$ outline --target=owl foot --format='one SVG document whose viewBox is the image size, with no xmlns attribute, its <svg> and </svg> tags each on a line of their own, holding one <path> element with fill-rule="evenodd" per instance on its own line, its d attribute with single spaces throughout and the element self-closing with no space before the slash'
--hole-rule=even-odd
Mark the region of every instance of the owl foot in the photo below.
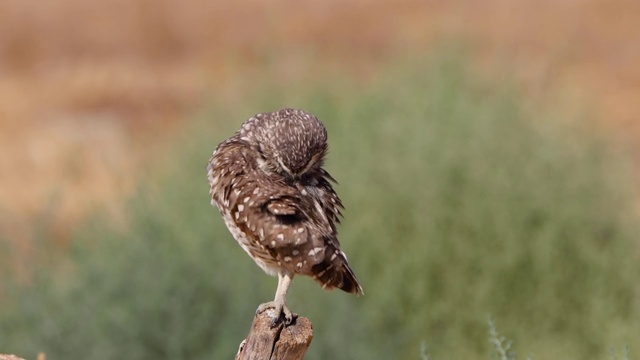
<svg viewBox="0 0 640 360">
<path fill-rule="evenodd" d="M 275 328 L 282 322 L 286 327 L 292 324 L 298 316 L 297 314 L 291 312 L 286 306 L 284 302 L 272 301 L 270 302 L 264 303 L 258 306 L 256 313 L 261 313 L 269 309 L 274 309 L 273 313 L 268 315 L 272 316 L 271 328 Z"/>
</svg>

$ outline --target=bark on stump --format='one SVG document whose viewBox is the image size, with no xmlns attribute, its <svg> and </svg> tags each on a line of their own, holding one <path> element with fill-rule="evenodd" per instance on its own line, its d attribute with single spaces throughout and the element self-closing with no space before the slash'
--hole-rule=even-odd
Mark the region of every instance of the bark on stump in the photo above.
<svg viewBox="0 0 640 360">
<path fill-rule="evenodd" d="M 18 357 L 14 355 L 4 354 L 0 354 L 0 360 L 25 360 L 22 358 Z M 40 352 L 37 356 L 37 360 L 46 360 L 46 356 L 44 353 Z"/>
<path fill-rule="evenodd" d="M 262 313 L 256 314 L 248 336 L 240 345 L 238 352 L 235 357 L 235 360 L 302 360 L 311 342 L 313 336 L 313 332 L 311 323 L 307 318 L 299 317 L 290 325 L 285 327 L 281 322 L 276 328 L 271 328 L 272 319 L 271 314 L 274 312 L 269 310 Z"/>
</svg>

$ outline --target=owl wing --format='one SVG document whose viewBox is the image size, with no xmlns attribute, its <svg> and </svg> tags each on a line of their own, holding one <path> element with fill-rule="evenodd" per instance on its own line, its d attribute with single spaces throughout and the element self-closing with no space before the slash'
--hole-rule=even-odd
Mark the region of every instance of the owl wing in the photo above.
<svg viewBox="0 0 640 360">
<path fill-rule="evenodd" d="M 362 289 L 355 275 L 349 266 L 345 254 L 341 250 L 333 220 L 338 218 L 340 203 L 330 186 L 320 191 L 315 191 L 313 196 L 302 196 L 295 198 L 287 196 L 272 198 L 265 207 L 268 216 L 272 219 L 270 227 L 275 231 L 270 235 L 275 237 L 279 240 L 272 243 L 270 249 L 284 265 L 293 264 L 293 272 L 311 276 L 326 289 L 337 288 L 350 293 L 362 294 Z M 322 201 L 331 197 L 331 193 L 336 197 L 335 201 Z"/>
</svg>

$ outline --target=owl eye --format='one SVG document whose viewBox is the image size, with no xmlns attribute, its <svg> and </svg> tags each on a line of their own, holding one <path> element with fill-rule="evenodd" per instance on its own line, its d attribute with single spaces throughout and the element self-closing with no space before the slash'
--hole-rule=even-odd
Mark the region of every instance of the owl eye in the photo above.
<svg viewBox="0 0 640 360">
<path fill-rule="evenodd" d="M 316 175 L 312 173 L 305 173 L 300 177 L 300 181 L 303 186 L 309 186 L 314 187 L 318 185 L 318 180 Z"/>
<path fill-rule="evenodd" d="M 300 183 L 304 186 L 309 185 L 313 177 L 309 174 L 307 173 L 303 173 L 300 177 Z"/>
</svg>

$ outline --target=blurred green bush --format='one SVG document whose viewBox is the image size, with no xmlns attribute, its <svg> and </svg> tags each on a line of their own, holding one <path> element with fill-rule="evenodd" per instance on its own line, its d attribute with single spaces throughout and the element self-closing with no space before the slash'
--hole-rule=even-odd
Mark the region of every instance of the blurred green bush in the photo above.
<svg viewBox="0 0 640 360">
<path fill-rule="evenodd" d="M 540 358 L 604 358 L 610 345 L 632 344 L 640 335 L 638 234 L 632 206 L 638 198 L 633 190 L 628 160 L 594 132 L 551 111 L 531 111 L 509 85 L 480 79 L 466 70 L 467 64 L 453 56 L 435 62 L 398 65 L 365 86 L 343 80 L 309 87 L 307 83 L 281 85 L 277 79 L 266 79 L 253 96 L 236 106 L 217 104 L 154 165 L 128 206 L 126 229 L 110 226 L 108 217 L 98 215 L 77 233 L 70 252 L 45 261 L 29 286 L 2 279 L 7 302 L 0 307 L 0 350 L 32 358 L 41 350 L 53 359 L 230 359 L 247 332 L 257 305 L 272 298 L 277 280 L 264 275 L 232 240 L 214 208 L 210 207 L 204 166 L 214 146 L 254 113 L 288 106 L 305 108 L 318 116 L 328 126 L 331 151 L 327 168 L 341 183 L 337 190 L 347 206 L 339 238 L 366 292 L 362 299 L 324 291 L 309 279 L 296 278 L 290 293 L 289 307 L 312 320 L 316 334 L 307 359 L 416 359 L 424 339 L 433 358 L 484 358 L 490 349 L 485 324 L 486 314 L 493 314 L 521 352 Z"/>
</svg>

